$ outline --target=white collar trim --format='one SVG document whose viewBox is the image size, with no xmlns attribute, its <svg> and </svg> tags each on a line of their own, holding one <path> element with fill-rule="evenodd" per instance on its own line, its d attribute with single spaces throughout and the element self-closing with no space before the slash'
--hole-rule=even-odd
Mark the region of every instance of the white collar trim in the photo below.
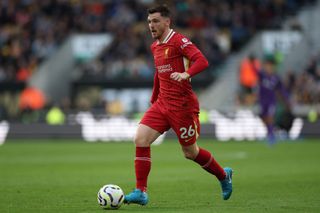
<svg viewBox="0 0 320 213">
<path fill-rule="evenodd" d="M 167 43 L 172 37 L 175 33 L 172 28 L 171 30 L 170 28 L 170 30 L 168 34 L 165 39 L 164 39 L 162 43 Z M 160 43 L 158 40 L 158 45 Z"/>
</svg>

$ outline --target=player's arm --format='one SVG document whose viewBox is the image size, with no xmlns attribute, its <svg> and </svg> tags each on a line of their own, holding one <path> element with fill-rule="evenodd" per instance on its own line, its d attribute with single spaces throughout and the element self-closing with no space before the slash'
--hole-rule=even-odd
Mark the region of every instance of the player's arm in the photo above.
<svg viewBox="0 0 320 213">
<path fill-rule="evenodd" d="M 157 100 L 159 92 L 159 82 L 158 73 L 156 69 L 154 76 L 154 81 L 152 93 L 151 99 L 150 101 L 152 105 L 156 100 Z"/>
<path fill-rule="evenodd" d="M 159 83 L 158 73 L 157 69 L 155 69 L 154 78 L 154 82 L 153 86 L 152 95 L 150 101 L 152 105 L 156 101 L 158 97 L 160 84 Z M 154 53 L 154 45 L 153 43 L 150 47 L 150 49 L 153 55 Z"/>
<path fill-rule="evenodd" d="M 183 37 L 178 41 L 177 45 L 179 46 L 179 47 L 182 54 L 183 55 L 190 61 L 191 66 L 186 71 L 182 73 L 176 72 L 172 73 L 170 77 L 174 80 L 180 81 L 182 80 L 186 80 L 191 77 L 201 72 L 206 69 L 209 65 L 208 61 L 206 58 L 196 46 L 190 41 L 187 38 Z"/>
<path fill-rule="evenodd" d="M 192 55 L 192 58 L 191 56 L 190 60 L 192 63 L 191 67 L 186 71 L 187 75 L 188 73 L 190 77 L 192 77 L 201 72 L 205 70 L 209 65 L 208 61 L 203 54 L 199 51 Z"/>
</svg>

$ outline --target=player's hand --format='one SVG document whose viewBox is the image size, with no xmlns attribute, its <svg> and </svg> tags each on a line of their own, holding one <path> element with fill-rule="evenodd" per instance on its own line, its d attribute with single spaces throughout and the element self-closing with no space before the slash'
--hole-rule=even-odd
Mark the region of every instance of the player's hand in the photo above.
<svg viewBox="0 0 320 213">
<path fill-rule="evenodd" d="M 175 72 L 171 74 L 170 77 L 172 79 L 180 82 L 180 81 L 189 79 L 190 75 L 186 72 L 181 73 L 177 72 Z"/>
</svg>

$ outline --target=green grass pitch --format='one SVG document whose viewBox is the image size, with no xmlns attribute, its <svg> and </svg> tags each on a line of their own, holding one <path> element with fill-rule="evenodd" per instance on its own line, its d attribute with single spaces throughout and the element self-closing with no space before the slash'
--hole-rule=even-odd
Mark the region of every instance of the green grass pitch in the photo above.
<svg viewBox="0 0 320 213">
<path fill-rule="evenodd" d="M 227 212 L 320 212 L 320 141 L 282 142 L 273 147 L 269 147 L 265 144 L 260 142 L 229 142 L 225 143 L 207 140 L 199 140 L 199 145 L 210 150 L 218 161 L 224 166 L 231 166 L 234 170 L 234 192 L 229 201 L 222 201 L 220 185 L 215 178 L 191 161 L 184 159 L 178 143 L 172 140 L 166 140 L 162 145 L 152 147 L 152 168 L 149 178 L 149 191 L 150 201 L 148 206 L 124 205 L 117 211 L 124 212 L 186 213 Z M 19 212 L 53 212 L 57 213 L 88 212 L 107 212 L 98 206 L 96 198 L 97 191 L 102 185 L 110 183 L 120 185 L 126 194 L 134 188 L 134 147 L 132 143 L 89 143 L 70 140 L 37 140 L 33 141 L 22 140 L 18 141 L 8 141 L 0 147 L 0 213 Z"/>
</svg>

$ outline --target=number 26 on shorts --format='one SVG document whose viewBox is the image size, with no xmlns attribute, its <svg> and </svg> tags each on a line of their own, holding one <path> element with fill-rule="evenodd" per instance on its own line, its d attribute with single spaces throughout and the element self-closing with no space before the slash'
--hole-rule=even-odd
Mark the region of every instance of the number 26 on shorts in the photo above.
<svg viewBox="0 0 320 213">
<path fill-rule="evenodd" d="M 183 139 L 189 138 L 194 136 L 196 132 L 195 128 L 194 130 L 191 124 L 188 129 L 185 127 L 181 127 L 180 130 L 181 133 L 180 138 Z"/>
</svg>

